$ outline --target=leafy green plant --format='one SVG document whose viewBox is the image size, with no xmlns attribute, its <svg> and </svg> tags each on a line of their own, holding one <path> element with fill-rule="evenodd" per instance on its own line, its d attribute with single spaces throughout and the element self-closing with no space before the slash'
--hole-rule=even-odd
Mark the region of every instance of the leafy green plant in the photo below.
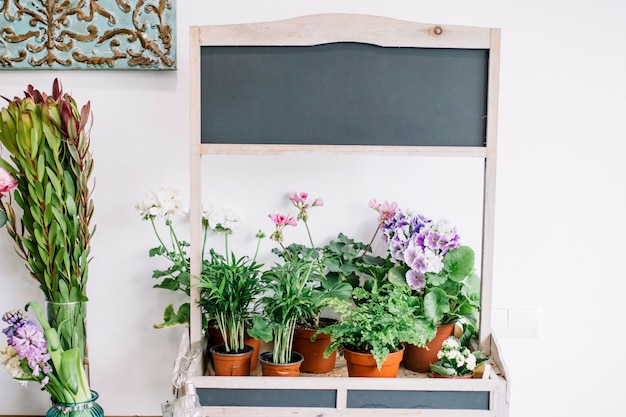
<svg viewBox="0 0 626 417">
<path fill-rule="evenodd" d="M 474 251 L 469 247 L 461 244 L 459 235 L 454 227 L 444 220 L 434 221 L 418 213 L 397 209 L 382 224 L 382 236 L 388 247 L 388 257 L 395 265 L 389 270 L 388 279 L 392 284 L 410 287 L 414 296 L 422 300 L 425 314 L 438 325 L 459 322 L 463 325 L 462 342 L 468 341 L 476 331 L 479 319 L 480 301 L 480 280 L 474 271 L 475 256 Z"/>
<path fill-rule="evenodd" d="M 273 342 L 273 363 L 289 363 L 292 351 L 294 329 L 298 320 L 305 320 L 310 317 L 315 308 L 318 296 L 312 287 L 308 285 L 311 274 L 315 273 L 315 263 L 309 256 L 292 258 L 289 262 L 277 263 L 262 273 L 262 277 L 265 293 L 256 303 L 261 307 L 265 321 L 266 328 L 271 331 Z"/>
<path fill-rule="evenodd" d="M 149 250 L 149 257 L 160 257 L 166 259 L 169 265 L 163 269 L 153 270 L 152 278 L 158 281 L 153 287 L 175 292 L 181 291 L 189 298 L 191 289 L 190 263 L 187 251 L 189 243 L 179 238 L 174 226 L 174 218 L 185 216 L 181 198 L 177 190 L 168 187 L 164 187 L 156 191 L 148 193 L 134 208 L 140 212 L 142 220 L 150 222 L 159 245 Z M 154 324 L 153 328 L 166 328 L 189 323 L 190 313 L 190 302 L 184 302 L 175 310 L 173 303 L 167 305 L 163 314 L 163 322 Z M 166 232 L 160 232 L 156 221 L 164 225 Z M 203 221 L 206 236 L 206 225 Z"/>
<path fill-rule="evenodd" d="M 91 196 L 91 175 L 94 168 L 87 125 L 90 113 L 90 102 L 79 108 L 75 100 L 68 94 L 64 94 L 59 81 L 54 80 L 52 95 L 48 95 L 29 86 L 23 98 L 15 97 L 0 113 L 0 141 L 10 155 L 10 162 L 0 158 L 0 166 L 8 171 L 17 181 L 17 187 L 12 197 L 22 210 L 20 219 L 16 213 L 9 194 L 8 202 L 3 203 L 7 218 L 7 230 L 15 245 L 17 253 L 24 259 L 31 275 L 37 281 L 47 301 L 64 302 L 87 301 L 86 288 L 90 258 L 90 242 L 95 229 L 91 227 L 94 206 Z"/>
<path fill-rule="evenodd" d="M 474 251 L 465 245 L 451 250 L 444 256 L 442 269 L 436 273 L 426 272 L 426 285 L 416 295 L 423 299 L 424 314 L 438 324 L 446 324 L 460 321 L 463 327 L 463 333 L 460 340 L 465 344 L 476 332 L 477 324 L 479 320 L 480 300 L 480 279 L 474 272 Z M 408 286 L 405 278 L 407 271 L 407 267 L 397 265 L 390 269 L 388 277 L 390 282 L 402 286 Z"/>
<path fill-rule="evenodd" d="M 270 235 L 270 239 L 278 242 L 279 248 L 275 248 L 271 251 L 283 260 L 285 264 L 293 263 L 300 264 L 311 264 L 311 270 L 307 275 L 307 283 L 308 299 L 306 304 L 301 305 L 302 312 L 297 319 L 296 325 L 301 328 L 310 328 L 315 329 L 320 328 L 321 316 L 325 308 L 335 299 L 350 299 L 352 287 L 341 274 L 329 273 L 324 264 L 326 260 L 324 249 L 315 247 L 308 223 L 309 216 L 308 212 L 310 208 L 324 205 L 322 198 L 316 198 L 312 203 L 308 203 L 308 193 L 302 192 L 288 194 L 289 199 L 298 210 L 297 216 L 274 213 L 269 215 L 275 227 L 275 231 Z M 283 243 L 284 238 L 283 231 L 286 226 L 296 226 L 298 221 L 302 221 L 305 226 L 309 240 L 310 246 L 293 243 L 285 247 Z"/>
<path fill-rule="evenodd" d="M 229 259 L 210 249 L 210 259 L 204 261 L 202 272 L 197 285 L 201 288 L 200 297 L 198 303 L 206 317 L 215 319 L 225 344 L 226 352 L 240 353 L 244 348 L 244 339 L 247 327 L 249 327 L 254 301 L 263 289 L 260 280 L 262 264 L 255 263 L 255 259 L 245 257 L 237 258 L 232 252 Z"/>
<path fill-rule="evenodd" d="M 422 346 L 434 337 L 436 330 L 434 323 L 429 319 L 418 314 L 421 310 L 418 299 L 411 296 L 410 291 L 406 286 L 396 286 L 386 282 L 380 285 L 376 280 L 370 278 L 364 286 L 355 288 L 353 292 L 353 304 L 342 302 L 334 306 L 340 317 L 338 322 L 317 331 L 315 335 L 323 333 L 331 335 L 331 343 L 325 351 L 326 356 L 338 348 L 341 353 L 344 348 L 353 351 L 363 353 L 371 353 L 380 369 L 388 354 L 400 350 L 402 343 L 409 343 Z"/>
</svg>

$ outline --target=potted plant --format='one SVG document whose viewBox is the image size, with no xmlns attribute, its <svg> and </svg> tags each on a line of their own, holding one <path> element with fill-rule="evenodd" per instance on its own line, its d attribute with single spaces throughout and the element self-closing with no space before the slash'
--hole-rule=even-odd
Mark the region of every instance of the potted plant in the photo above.
<svg viewBox="0 0 626 417">
<path fill-rule="evenodd" d="M 479 318 L 480 300 L 480 281 L 474 270 L 475 255 L 470 247 L 462 245 L 456 229 L 444 220 L 434 221 L 418 213 L 402 210 L 398 210 L 385 221 L 382 228 L 383 239 L 387 243 L 390 259 L 396 265 L 389 269 L 388 280 L 396 285 L 410 288 L 413 295 L 421 300 L 425 315 L 436 323 L 438 327 L 437 335 L 425 348 L 407 345 L 404 364 L 409 369 L 420 372 L 429 372 L 429 365 L 436 360 L 436 354 L 444 340 L 453 334 L 456 324 L 461 324 L 463 329 L 461 339 L 464 343 L 475 333 Z"/>
<path fill-rule="evenodd" d="M 442 343 L 442 347 L 437 354 L 438 361 L 430 366 L 432 372 L 432 376 L 436 378 L 472 378 L 475 370 L 482 364 L 488 361 L 489 357 L 484 357 L 482 351 L 472 351 L 467 347 L 463 346 L 456 337 L 451 336 Z"/>
<path fill-rule="evenodd" d="M 261 307 L 266 326 L 271 332 L 274 350 L 262 353 L 259 357 L 263 371 L 263 375 L 298 375 L 300 364 L 303 360 L 302 354 L 293 351 L 293 344 L 294 330 L 297 322 L 309 318 L 317 300 L 317 295 L 313 287 L 308 285 L 312 274 L 316 273 L 317 261 L 315 257 L 316 251 L 312 249 L 301 254 L 276 263 L 262 274 L 265 295 L 258 300 L 258 305 Z"/>
<path fill-rule="evenodd" d="M 325 353 L 329 353 L 336 349 L 340 350 L 347 362 L 349 376 L 388 377 L 396 377 L 403 354 L 404 342 L 423 346 L 435 334 L 435 327 L 431 320 L 417 314 L 422 308 L 417 304 L 419 300 L 411 295 L 408 287 L 396 286 L 386 282 L 380 284 L 374 279 L 369 279 L 360 287 L 355 288 L 353 292 L 353 304 L 339 303 L 334 306 L 340 317 L 338 322 L 317 331 L 318 334 L 331 334 L 331 343 Z"/>
<path fill-rule="evenodd" d="M 336 353 L 325 357 L 323 353 L 330 342 L 328 337 L 312 338 L 313 333 L 319 328 L 334 322 L 334 319 L 321 316 L 334 298 L 350 299 L 352 286 L 336 273 L 330 273 L 325 266 L 326 259 L 325 248 L 317 248 L 314 244 L 308 222 L 309 217 L 308 210 L 313 207 L 323 206 L 323 200 L 319 197 L 309 204 L 307 192 L 289 193 L 288 198 L 298 210 L 297 217 L 276 213 L 270 216 L 277 230 L 269 237 L 278 243 L 281 249 L 275 248 L 271 251 L 283 260 L 286 264 L 295 260 L 312 263 L 312 270 L 308 277 L 306 285 L 310 289 L 309 296 L 309 303 L 302 306 L 303 309 L 295 324 L 292 349 L 304 356 L 300 368 L 301 372 L 318 374 L 332 371 L 335 365 Z M 283 243 L 283 230 L 287 225 L 296 226 L 300 220 L 305 226 L 310 246 L 293 243 L 285 247 Z"/>
<path fill-rule="evenodd" d="M 29 85 L 23 98 L 15 97 L 0 112 L 0 141 L 10 157 L 10 161 L 0 158 L 0 166 L 16 180 L 15 193 L 4 193 L 2 203 L 8 232 L 15 245 L 16 252 L 24 260 L 32 278 L 36 280 L 46 299 L 48 319 L 52 327 L 57 329 L 61 347 L 66 350 L 80 349 L 88 376 L 85 324 L 87 294 L 86 287 L 91 256 L 91 239 L 95 228 L 91 223 L 94 210 L 91 178 L 93 167 L 88 126 L 90 111 L 90 102 L 80 108 L 73 97 L 63 92 L 59 79 L 54 79 L 51 96 Z M 20 215 L 14 210 L 13 201 L 20 207 Z"/>
<path fill-rule="evenodd" d="M 219 255 L 214 249 L 210 249 L 210 258 L 204 261 L 201 275 L 197 284 L 201 289 L 198 303 L 207 319 L 214 320 L 224 343 L 215 345 L 210 348 L 216 375 L 249 375 L 252 368 L 256 367 L 256 361 L 252 367 L 251 355 L 258 355 L 258 343 L 251 344 L 246 337 L 252 321 L 254 302 L 263 289 L 260 281 L 261 269 L 263 265 L 256 262 L 256 253 L 252 259 L 246 256 L 237 258 L 234 253 L 228 251 L 228 235 L 232 233 L 233 224 L 229 224 L 224 220 L 218 220 L 216 224 L 207 224 L 213 231 L 224 234 L 226 256 Z M 259 231 L 256 236 L 259 241 L 265 236 Z M 215 221 L 215 216 L 208 216 L 208 221 Z"/>
</svg>

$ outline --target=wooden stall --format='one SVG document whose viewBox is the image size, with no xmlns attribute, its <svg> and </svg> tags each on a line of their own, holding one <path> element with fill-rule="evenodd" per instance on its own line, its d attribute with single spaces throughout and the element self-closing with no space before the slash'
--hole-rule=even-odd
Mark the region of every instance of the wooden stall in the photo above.
<svg viewBox="0 0 626 417">
<path fill-rule="evenodd" d="M 496 143 L 500 29 L 417 23 L 375 16 L 327 13 L 272 22 L 194 27 L 190 29 L 191 274 L 199 274 L 201 265 L 202 156 L 244 154 L 284 156 L 299 154 L 364 155 L 395 155 L 480 158 L 484 162 L 481 260 L 481 317 L 478 347 L 493 358 L 482 377 L 470 380 L 436 379 L 406 371 L 396 379 L 374 378 L 349 378 L 339 371 L 330 375 L 277 378 L 256 376 L 244 377 L 204 376 L 203 360 L 189 361 L 190 354 L 202 351 L 201 313 L 193 301 L 198 299 L 198 288 L 191 293 L 192 311 L 189 339 L 183 340 L 177 365 L 196 385 L 207 416 L 378 416 L 506 416 L 508 412 L 508 385 L 505 371 L 491 327 L 491 304 Z"/>
</svg>

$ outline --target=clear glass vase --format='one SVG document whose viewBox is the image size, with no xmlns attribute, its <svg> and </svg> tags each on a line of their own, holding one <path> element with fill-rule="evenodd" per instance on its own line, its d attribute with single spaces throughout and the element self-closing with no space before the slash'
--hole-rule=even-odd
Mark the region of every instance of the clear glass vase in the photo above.
<svg viewBox="0 0 626 417">
<path fill-rule="evenodd" d="M 47 316 L 50 326 L 56 329 L 59 335 L 60 343 L 64 351 L 75 347 L 80 349 L 83 359 L 83 363 L 88 380 L 89 380 L 89 366 L 87 344 L 86 312 L 87 306 L 87 302 L 60 302 L 46 301 Z"/>
<path fill-rule="evenodd" d="M 46 417 L 104 417 L 104 412 L 101 406 L 96 402 L 99 397 L 98 393 L 94 391 L 91 391 L 92 397 L 90 401 L 75 403 L 65 403 L 59 402 L 52 398 L 52 407 L 46 412 Z"/>
</svg>

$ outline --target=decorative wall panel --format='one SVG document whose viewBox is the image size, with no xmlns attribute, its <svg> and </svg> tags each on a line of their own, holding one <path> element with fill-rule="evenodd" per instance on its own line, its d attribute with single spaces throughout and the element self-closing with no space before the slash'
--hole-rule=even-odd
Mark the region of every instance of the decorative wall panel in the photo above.
<svg viewBox="0 0 626 417">
<path fill-rule="evenodd" d="M 109 69 L 132 70 L 172 70 L 176 68 L 176 37 L 175 0 L 0 0 L 0 69 Z"/>
</svg>

